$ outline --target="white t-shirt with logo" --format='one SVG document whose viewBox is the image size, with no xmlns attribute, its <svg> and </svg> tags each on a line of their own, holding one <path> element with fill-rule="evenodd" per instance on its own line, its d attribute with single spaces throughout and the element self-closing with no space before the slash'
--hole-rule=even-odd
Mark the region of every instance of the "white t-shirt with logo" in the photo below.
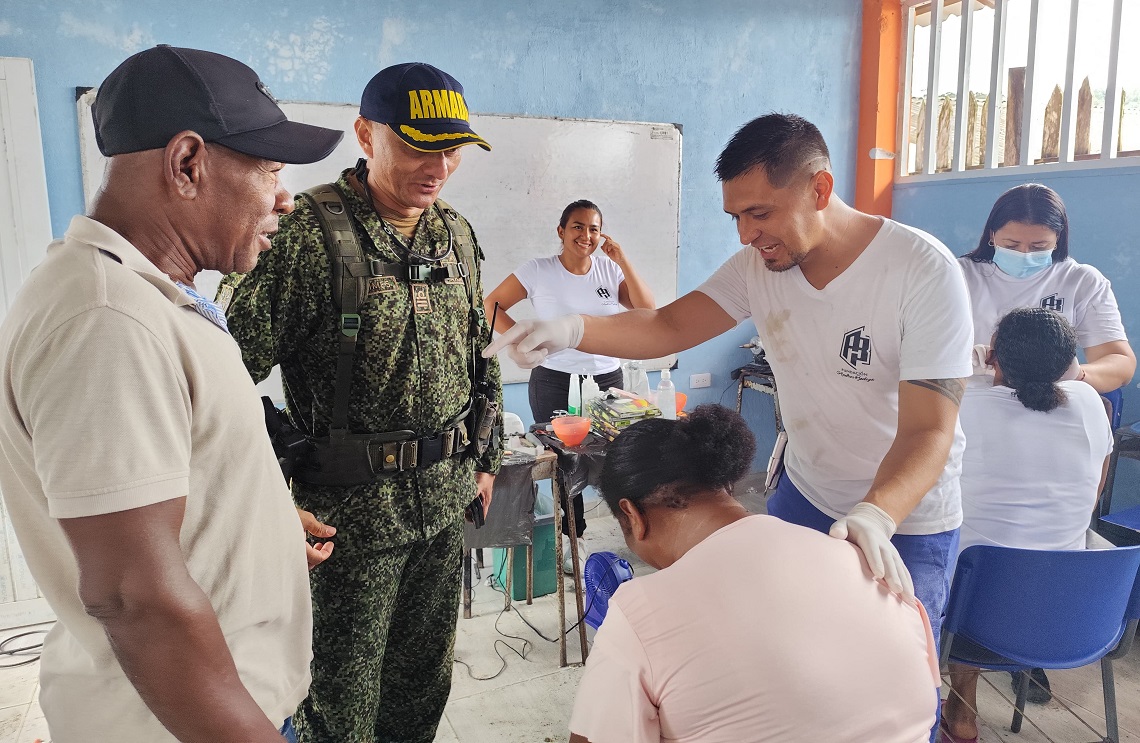
<svg viewBox="0 0 1140 743">
<path fill-rule="evenodd" d="M 975 343 L 989 345 L 998 323 L 1010 310 L 1023 307 L 1039 307 L 1056 311 L 1065 316 L 1076 330 L 1079 347 L 1087 348 L 1105 343 L 1127 339 L 1116 300 L 1109 281 L 1093 266 L 1079 263 L 1070 258 L 1052 265 L 1029 277 L 1017 278 L 1007 275 L 992 262 L 974 262 L 966 256 L 958 259 L 966 280 L 972 306 Z"/>
<path fill-rule="evenodd" d="M 798 267 L 779 273 L 768 270 L 756 248 L 741 249 L 698 289 L 738 321 L 751 316 L 775 374 L 783 422 L 789 438 L 783 463 L 792 482 L 812 504 L 834 519 L 844 515 L 865 497 L 897 431 L 899 381 L 970 377 L 971 324 L 967 291 L 952 254 L 934 237 L 886 218 L 878 233 L 852 265 L 820 291 L 810 285 Z M 943 474 L 897 530 L 902 534 L 931 534 L 956 528 L 962 520 L 958 478 L 964 437 L 959 426 Z"/>
<path fill-rule="evenodd" d="M 959 420 L 968 440 L 962 463 L 961 485 L 963 508 L 960 549 L 979 544 L 1028 549 L 1064 550 L 1085 548 L 1085 535 L 1096 500 L 1104 459 L 1112 450 L 1111 428 L 1101 398 L 1092 387 L 1083 382 L 1069 381 L 1058 383 L 1068 399 L 1062 405 L 1047 413 L 1027 409 L 1007 386 L 969 387 L 962 401 Z"/>
<path fill-rule="evenodd" d="M 622 269 L 604 253 L 597 251 L 591 257 L 591 267 L 586 275 L 575 275 L 564 267 L 557 255 L 533 259 L 520 266 L 514 273 L 526 291 L 538 319 L 543 320 L 553 319 L 569 314 L 608 316 L 624 311 L 618 300 L 619 287 L 625 279 Z M 592 375 L 611 372 L 619 368 L 620 361 L 613 357 L 586 353 L 572 348 L 548 355 L 542 366 L 560 372 Z"/>
</svg>

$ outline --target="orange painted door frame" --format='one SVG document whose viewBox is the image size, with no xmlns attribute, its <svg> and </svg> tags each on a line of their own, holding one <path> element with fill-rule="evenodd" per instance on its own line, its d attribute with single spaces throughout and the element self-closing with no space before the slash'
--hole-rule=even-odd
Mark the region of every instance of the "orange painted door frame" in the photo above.
<svg viewBox="0 0 1140 743">
<path fill-rule="evenodd" d="M 901 25 L 903 17 L 901 0 L 863 0 L 862 35 L 856 170 L 855 207 L 863 212 L 890 217 L 892 209 L 892 193 L 898 148 L 896 140 L 899 88 Z"/>
</svg>

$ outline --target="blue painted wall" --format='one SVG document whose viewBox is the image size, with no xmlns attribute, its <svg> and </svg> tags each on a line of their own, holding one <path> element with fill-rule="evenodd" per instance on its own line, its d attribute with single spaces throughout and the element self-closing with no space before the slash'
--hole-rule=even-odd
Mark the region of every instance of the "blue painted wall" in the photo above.
<svg viewBox="0 0 1140 743">
<path fill-rule="evenodd" d="M 5 4 L 0 11 L 0 55 L 28 57 L 34 61 L 49 185 L 53 230 L 58 237 L 82 205 L 74 87 L 97 85 L 125 56 L 158 43 L 204 48 L 234 56 L 253 66 L 280 99 L 338 102 L 355 101 L 368 79 L 384 65 L 411 60 L 428 61 L 454 74 L 464 84 L 472 110 L 479 112 L 671 122 L 684 126 L 679 293 L 693 289 L 739 247 L 733 227 L 721 209 L 720 189 L 711 173 L 714 159 L 737 126 L 771 109 L 799 113 L 820 126 L 831 148 L 841 196 L 850 201 L 853 191 L 861 5 L 847 0 L 582 0 L 576 3 L 440 0 L 427 9 L 394 2 L 279 0 L 273 3 L 191 0 L 180 4 L 115 0 L 55 0 Z M 686 392 L 689 373 L 712 371 L 713 387 L 691 392 L 690 404 L 720 400 L 734 404 L 727 373 L 750 358 L 739 346 L 754 334 L 750 324 L 680 355 L 677 388 Z M 761 462 L 772 442 L 771 402 L 750 392 L 744 411 L 760 436 Z M 529 418 L 524 385 L 513 385 L 507 394 L 507 408 Z M 480 215 L 468 214 L 477 229 Z"/>
</svg>

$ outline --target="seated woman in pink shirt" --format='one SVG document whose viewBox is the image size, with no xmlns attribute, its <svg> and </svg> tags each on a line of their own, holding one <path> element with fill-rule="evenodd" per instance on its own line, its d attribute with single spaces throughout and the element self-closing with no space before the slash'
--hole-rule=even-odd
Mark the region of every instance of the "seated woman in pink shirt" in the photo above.
<svg viewBox="0 0 1140 743">
<path fill-rule="evenodd" d="M 874 580 L 857 546 L 765 515 L 750 515 L 732 495 L 731 488 L 750 469 L 756 443 L 742 418 L 724 408 L 706 404 L 681 421 L 652 419 L 632 425 L 609 446 L 599 488 L 622 527 L 629 548 L 657 571 L 622 585 L 610 602 L 581 681 L 570 724 L 572 743 L 732 742 L 926 743 L 934 722 L 939 678 L 930 627 L 921 606 L 907 604 Z"/>
</svg>

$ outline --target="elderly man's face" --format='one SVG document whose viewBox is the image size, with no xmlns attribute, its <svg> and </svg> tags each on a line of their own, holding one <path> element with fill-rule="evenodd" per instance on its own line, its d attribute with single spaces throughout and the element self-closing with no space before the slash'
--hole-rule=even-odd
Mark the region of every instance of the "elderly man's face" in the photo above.
<svg viewBox="0 0 1140 743">
<path fill-rule="evenodd" d="M 375 196 L 388 207 L 403 211 L 421 211 L 430 207 L 438 197 L 441 189 L 461 161 L 461 147 L 441 152 L 421 152 L 407 145 L 386 125 L 369 122 L 365 133 L 358 130 L 358 139 L 369 160 L 369 183 L 375 191 Z"/>
<path fill-rule="evenodd" d="M 292 197 L 280 182 L 279 176 L 284 164 L 251 157 L 215 144 L 208 145 L 211 162 L 210 173 L 210 205 L 214 208 L 212 244 L 205 246 L 205 261 L 214 264 L 200 267 L 224 272 L 247 272 L 253 269 L 261 252 L 271 248 L 270 237 L 278 230 L 278 216 L 293 211 Z"/>
</svg>

